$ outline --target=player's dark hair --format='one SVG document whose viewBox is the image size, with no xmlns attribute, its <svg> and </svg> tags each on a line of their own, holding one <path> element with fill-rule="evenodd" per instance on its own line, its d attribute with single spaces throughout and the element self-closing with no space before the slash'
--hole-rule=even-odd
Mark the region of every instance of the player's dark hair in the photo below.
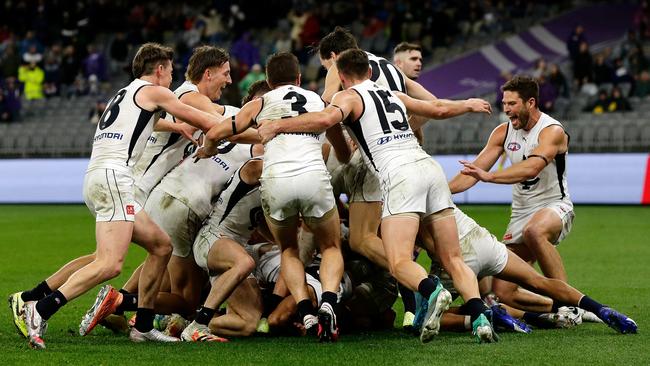
<svg viewBox="0 0 650 366">
<path fill-rule="evenodd" d="M 271 89 L 266 80 L 259 80 L 250 85 L 248 90 L 247 95 L 243 97 L 242 101 L 242 105 L 243 105 L 256 98 L 266 93 L 271 90 Z"/>
<path fill-rule="evenodd" d="M 360 49 L 349 49 L 339 54 L 336 61 L 336 65 L 339 73 L 359 79 L 364 79 L 368 77 L 369 61 L 366 52 Z"/>
<path fill-rule="evenodd" d="M 223 49 L 213 46 L 206 45 L 195 48 L 190 58 L 187 70 L 185 74 L 185 78 L 195 84 L 199 82 L 206 69 L 213 67 L 219 67 L 229 61 L 229 54 Z"/>
<path fill-rule="evenodd" d="M 174 56 L 174 51 L 169 47 L 163 46 L 157 43 L 146 43 L 141 46 L 134 57 L 132 65 L 132 72 L 134 77 L 138 78 L 144 75 L 148 75 L 152 74 L 159 64 L 163 64 L 167 61 L 172 61 Z"/>
<path fill-rule="evenodd" d="M 529 76 L 523 75 L 517 75 L 505 83 L 501 88 L 502 91 L 508 91 L 517 92 L 520 98 L 525 102 L 531 98 L 535 99 L 535 105 L 538 106 L 539 94 L 539 87 L 537 81 L 533 78 Z"/>
<path fill-rule="evenodd" d="M 280 52 L 272 55 L 267 61 L 266 68 L 267 79 L 271 88 L 274 88 L 282 84 L 294 84 L 300 73 L 300 69 L 298 60 L 295 55 L 287 52 Z"/>
<path fill-rule="evenodd" d="M 327 60 L 331 58 L 331 53 L 333 52 L 337 55 L 346 50 L 359 48 L 355 38 L 347 29 L 337 26 L 334 30 L 323 38 L 319 44 L 318 47 L 319 54 L 322 59 Z"/>
<path fill-rule="evenodd" d="M 420 45 L 412 43 L 406 42 L 400 42 L 394 49 L 393 54 L 395 54 L 403 52 L 413 51 L 417 51 L 421 52 L 422 51 L 422 47 Z"/>
</svg>

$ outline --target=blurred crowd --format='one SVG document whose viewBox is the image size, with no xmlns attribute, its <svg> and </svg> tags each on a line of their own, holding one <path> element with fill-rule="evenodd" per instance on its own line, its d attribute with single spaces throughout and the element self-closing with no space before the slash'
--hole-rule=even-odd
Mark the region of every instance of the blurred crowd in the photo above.
<svg viewBox="0 0 650 366">
<path fill-rule="evenodd" d="M 544 17 L 551 7 L 564 7 L 571 2 L 559 0 L 538 4 L 516 0 L 455 2 L 448 0 L 355 0 L 351 1 L 279 0 L 258 1 L 227 0 L 201 1 L 189 0 L 181 3 L 137 2 L 122 0 L 85 0 L 73 1 L 17 0 L 0 3 L 0 115 L 3 120 L 18 119 L 22 99 L 33 100 L 55 96 L 70 97 L 89 94 L 101 94 L 110 87 L 104 83 L 118 77 L 125 77 L 134 51 L 142 42 L 151 41 L 174 45 L 176 52 L 175 81 L 180 82 L 193 47 L 205 43 L 214 44 L 228 49 L 232 57 L 233 84 L 224 94 L 224 103 L 237 105 L 246 86 L 264 77 L 261 67 L 269 54 L 280 51 L 290 51 L 296 54 L 304 67 L 303 81 L 306 87 L 316 90 L 324 74 L 312 49 L 322 37 L 338 25 L 348 27 L 361 41 L 360 47 L 382 55 L 388 55 L 394 46 L 401 41 L 414 41 L 422 45 L 425 58 L 439 47 L 448 47 L 478 35 L 487 37 L 514 30 L 513 20 L 527 16 Z"/>
</svg>

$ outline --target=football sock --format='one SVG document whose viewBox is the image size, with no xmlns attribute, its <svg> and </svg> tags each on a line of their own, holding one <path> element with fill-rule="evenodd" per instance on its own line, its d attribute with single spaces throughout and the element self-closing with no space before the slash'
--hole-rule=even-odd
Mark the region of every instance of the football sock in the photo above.
<svg viewBox="0 0 650 366">
<path fill-rule="evenodd" d="M 437 284 L 429 277 L 428 277 L 420 281 L 418 288 L 418 292 L 428 301 L 431 295 L 436 289 Z"/>
<path fill-rule="evenodd" d="M 62 307 L 67 303 L 67 299 L 65 297 L 61 292 L 57 290 L 49 295 L 40 300 L 36 304 L 36 309 L 40 315 L 44 320 L 47 320 L 53 315 Z"/>
<path fill-rule="evenodd" d="M 263 313 L 263 317 L 268 317 L 278 306 L 282 301 L 285 298 L 281 296 L 276 294 L 271 294 L 267 299 L 264 305 L 265 308 Z"/>
<path fill-rule="evenodd" d="M 53 292 L 50 288 L 46 281 L 42 281 L 42 282 L 32 289 L 22 292 L 21 297 L 24 302 L 31 301 L 37 301 L 42 299 Z"/>
<path fill-rule="evenodd" d="M 557 313 L 559 308 L 564 307 L 562 306 L 567 306 L 569 305 L 555 300 L 553 300 L 551 312 L 553 313 Z"/>
<path fill-rule="evenodd" d="M 592 299 L 586 295 L 584 295 L 580 300 L 578 304 L 579 307 L 583 309 L 591 312 L 595 314 L 599 314 L 601 309 L 605 306 Z"/>
<path fill-rule="evenodd" d="M 415 313 L 416 309 L 416 304 L 414 292 L 402 285 L 402 284 L 398 283 L 399 292 L 401 295 L 404 306 L 404 311 L 407 312 Z"/>
<path fill-rule="evenodd" d="M 323 292 L 321 297 L 322 299 L 321 303 L 329 303 L 333 308 L 337 301 L 337 294 L 333 292 L 329 291 L 324 291 L 326 292 Z"/>
<path fill-rule="evenodd" d="M 489 309 L 485 303 L 479 297 L 470 299 L 463 305 L 466 312 L 470 317 L 472 323 L 482 314 Z"/>
<path fill-rule="evenodd" d="M 137 308 L 135 329 L 142 333 L 147 333 L 153 329 L 153 322 L 155 314 L 153 309 L 141 308 Z"/>
<path fill-rule="evenodd" d="M 303 320 L 305 316 L 310 314 L 314 316 L 316 312 L 314 308 L 310 299 L 306 299 L 301 301 L 297 304 L 297 306 L 298 314 L 300 318 L 301 322 Z"/>
<path fill-rule="evenodd" d="M 195 320 L 198 324 L 206 325 L 207 326 L 213 317 L 215 313 L 215 309 L 207 308 L 209 307 L 202 306 L 197 312 Z"/>
<path fill-rule="evenodd" d="M 116 309 L 115 314 L 120 315 L 127 311 L 136 311 L 138 302 L 138 295 L 129 293 L 125 289 L 120 289 L 119 292 L 123 294 L 123 298 L 121 303 Z"/>
</svg>

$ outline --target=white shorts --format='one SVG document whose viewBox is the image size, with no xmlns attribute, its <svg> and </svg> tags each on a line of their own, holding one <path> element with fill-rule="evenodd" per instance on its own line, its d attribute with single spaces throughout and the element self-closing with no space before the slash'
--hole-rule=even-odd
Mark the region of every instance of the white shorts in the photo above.
<svg viewBox="0 0 650 366">
<path fill-rule="evenodd" d="M 311 171 L 292 177 L 270 178 L 260 178 L 261 184 L 260 189 L 263 209 L 266 216 L 278 221 L 283 221 L 289 218 L 296 216 L 300 213 L 303 217 L 316 218 L 321 218 L 327 213 L 335 207 L 334 197 L 329 175 L 327 172 L 317 171 Z"/>
<path fill-rule="evenodd" d="M 170 236 L 173 248 L 172 254 L 178 257 L 186 258 L 191 254 L 192 244 L 201 225 L 201 221 L 195 213 L 187 206 L 182 202 L 160 189 L 154 189 L 147 200 L 145 206 L 145 210 L 154 222 L 159 226 Z"/>
<path fill-rule="evenodd" d="M 417 213 L 423 218 L 444 209 L 454 207 L 447 181 L 443 170 L 435 160 L 427 158 L 402 166 L 398 169 L 388 172 L 383 178 L 382 188 L 383 192 L 383 209 L 382 218 L 393 215 L 404 213 Z"/>
<path fill-rule="evenodd" d="M 349 194 L 349 202 L 382 202 L 382 192 L 379 178 L 376 172 L 370 170 L 363 160 L 360 150 L 358 148 L 354 153 L 346 167 L 344 175 L 344 182 Z"/>
<path fill-rule="evenodd" d="M 144 208 L 149 194 L 136 185 L 134 187 L 134 198 L 137 204 Z"/>
<path fill-rule="evenodd" d="M 222 273 L 216 273 L 210 270 L 208 266 L 208 259 L 211 249 L 218 239 L 222 238 L 222 234 L 216 233 L 212 230 L 210 226 L 206 225 L 201 228 L 195 240 L 193 246 L 193 253 L 196 264 L 206 272 L 210 277 L 210 283 L 213 283 Z M 247 276 L 247 279 L 255 279 L 254 273 L 255 271 Z"/>
<path fill-rule="evenodd" d="M 96 222 L 126 221 L 135 222 L 135 215 L 143 208 L 134 201 L 134 180 L 130 175 L 111 169 L 94 169 L 85 173 L 83 188 L 83 195 L 85 203 L 92 213 L 96 218 Z"/>
<path fill-rule="evenodd" d="M 497 275 L 503 271 L 507 263 L 508 257 L 508 251 L 505 245 L 501 242 L 485 228 L 478 226 L 467 233 L 464 237 L 460 239 L 460 244 L 463 260 L 479 279 L 484 277 Z M 435 261 L 431 264 L 431 272 L 439 277 L 444 287 L 450 290 L 454 288 L 452 279 L 446 271 Z"/>
<path fill-rule="evenodd" d="M 535 213 L 544 208 L 551 208 L 558 216 L 562 222 L 562 229 L 557 239 L 553 244 L 558 245 L 570 233 L 575 215 L 573 208 L 573 204 L 569 201 L 553 201 L 545 205 L 517 215 L 513 214 L 503 237 L 503 242 L 506 244 L 523 244 L 523 231 L 526 225 Z"/>
</svg>

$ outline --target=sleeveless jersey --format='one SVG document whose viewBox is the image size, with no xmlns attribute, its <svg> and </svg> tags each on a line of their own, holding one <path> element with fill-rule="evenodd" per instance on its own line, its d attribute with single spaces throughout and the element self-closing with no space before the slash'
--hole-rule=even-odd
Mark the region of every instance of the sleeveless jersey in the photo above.
<svg viewBox="0 0 650 366">
<path fill-rule="evenodd" d="M 134 176 L 136 179 L 136 186 L 143 192 L 148 195 L 151 191 L 169 171 L 181 162 L 185 158 L 193 154 L 196 148 L 194 144 L 186 140 L 181 134 L 163 131 L 154 131 L 148 139 L 147 144 L 140 160 L 134 168 Z M 198 87 L 189 81 L 186 81 L 173 92 L 179 99 L 184 95 L 191 92 L 198 92 Z M 240 108 L 224 105 L 224 117 L 228 117 L 237 113 Z M 198 129 L 193 136 L 197 140 L 202 132 Z M 172 119 L 176 122 L 175 118 L 172 115 Z"/>
<path fill-rule="evenodd" d="M 247 243 L 255 227 L 260 220 L 264 220 L 259 189 L 259 185 L 250 185 L 241 180 L 240 174 L 241 166 L 231 177 L 225 189 L 221 192 L 211 213 L 207 223 L 214 232 L 218 232 L 227 236 L 243 245 Z"/>
<path fill-rule="evenodd" d="M 149 82 L 140 79 L 136 79 L 127 86 L 121 89 L 109 101 L 106 108 L 99 121 L 93 140 L 93 149 L 87 171 L 100 168 L 114 169 L 131 175 L 133 166 L 137 163 L 144 149 L 147 140 L 153 130 L 154 122 L 157 118 L 158 111 L 149 111 L 141 108 L 137 103 L 135 98 L 138 91 L 144 87 L 154 85 Z"/>
<path fill-rule="evenodd" d="M 326 171 L 325 165 L 322 156 L 321 146 L 324 140 L 324 133 L 281 133 L 265 144 L 263 178 L 273 178 L 294 176 L 311 171 Z M 255 120 L 278 120 L 282 118 L 293 117 L 303 113 L 320 111 L 324 109 L 324 102 L 316 93 L 291 85 L 285 85 L 268 92 L 262 97 L 263 107 Z"/>
<path fill-rule="evenodd" d="M 372 72 L 370 79 L 378 85 L 393 91 L 397 91 L 406 93 L 406 86 L 403 74 L 399 71 L 397 67 L 385 59 L 374 55 L 368 52 L 366 52 Z"/>
<path fill-rule="evenodd" d="M 365 81 L 352 87 L 362 98 L 364 106 L 363 113 L 357 121 L 346 120 L 344 123 L 365 155 L 364 162 L 382 175 L 403 165 L 424 159 L 431 158 L 419 145 L 407 121 L 406 108 L 399 98 L 386 88 L 381 87 L 369 80 Z"/>
<path fill-rule="evenodd" d="M 185 159 L 162 179 L 157 187 L 185 204 L 202 220 L 206 218 L 212 210 L 215 201 L 234 172 L 246 161 L 252 157 L 252 144 L 237 144 L 225 141 L 218 148 L 218 154 L 208 159 L 202 159 L 195 163 L 193 158 Z"/>
<path fill-rule="evenodd" d="M 545 204 L 551 201 L 561 200 L 570 202 L 566 174 L 566 159 L 568 153 L 557 154 L 540 173 L 537 177 L 513 185 L 512 206 L 513 214 L 520 213 Z M 515 130 L 509 121 L 507 128 L 507 134 L 504 143 L 504 149 L 509 160 L 514 164 L 527 159 L 532 152 L 539 144 L 539 135 L 544 128 L 554 125 L 562 126 L 559 122 L 546 114 L 542 113 L 540 119 L 529 132 L 522 129 Z"/>
</svg>

